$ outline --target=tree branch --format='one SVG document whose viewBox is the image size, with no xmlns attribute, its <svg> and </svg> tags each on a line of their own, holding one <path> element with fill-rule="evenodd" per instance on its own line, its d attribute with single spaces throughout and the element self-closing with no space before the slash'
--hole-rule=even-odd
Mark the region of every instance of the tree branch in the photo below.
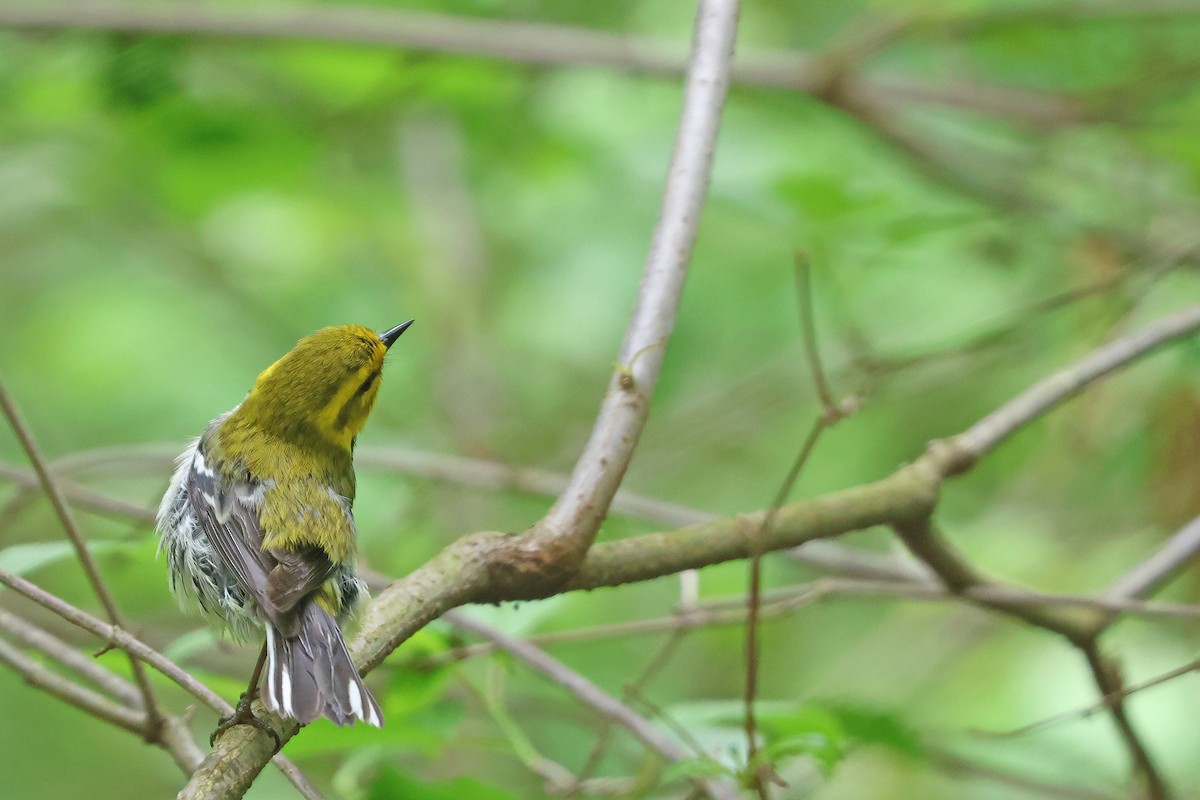
<svg viewBox="0 0 1200 800">
<path fill-rule="evenodd" d="M 1041 380 L 996 411 L 988 415 L 950 442 L 960 452 L 963 458 L 954 465 L 960 469 L 985 455 L 1015 432 L 1066 400 L 1076 395 L 1093 382 L 1166 344 L 1193 333 L 1200 327 L 1200 303 L 1153 321 L 1134 333 L 1118 338 L 1099 348 L 1078 362 Z"/>
<path fill-rule="evenodd" d="M 585 557 L 624 475 L 649 412 L 649 403 L 663 359 L 663 349 L 672 329 L 709 178 L 723 103 L 728 85 L 738 13 L 738 0 L 704 0 L 699 4 L 677 138 L 667 178 L 660 216 L 647 257 L 637 303 L 619 354 L 620 368 L 615 370 L 590 437 L 563 492 L 544 518 L 520 538 L 483 533 L 452 546 L 400 584 L 392 585 L 370 608 L 350 652 L 366 670 L 375 667 L 399 642 L 442 613 L 485 594 L 510 591 L 552 593 Z M 179 798 L 241 797 L 270 753 L 267 734 L 242 726 L 223 738 L 181 793 Z M 285 725 L 280 740 L 285 741 L 299 729 L 291 723 Z M 398 614 L 394 604 L 403 602 L 405 610 Z"/>
<path fill-rule="evenodd" d="M 77 608 L 13 573 L 0 569 L 0 584 L 8 587 L 71 623 L 114 645 L 158 671 L 222 716 L 230 714 L 233 709 L 227 702 L 180 667 L 120 627 L 105 622 Z M 273 744 L 262 764 L 269 758 L 303 796 L 312 800 L 321 800 L 321 796 L 294 763 L 282 755 L 273 755 Z M 167 747 L 174 756 L 181 744 L 170 744 L 184 737 L 170 715 L 164 715 L 164 741 L 152 743 Z M 197 765 L 194 761 L 186 774 L 194 774 Z"/>
<path fill-rule="evenodd" d="M 142 711 L 142 698 L 137 687 L 100 665 L 92 658 L 82 653 L 40 627 L 7 610 L 0 609 L 0 630 L 4 630 L 17 641 L 41 652 L 85 678 L 96 687 L 101 689 L 125 706 Z"/>
<path fill-rule="evenodd" d="M 649 413 L 649 409 L 680 300 L 706 194 L 731 67 L 738 16 L 738 0 L 703 0 L 698 7 L 692 53 L 684 89 L 683 106 L 658 220 L 648 252 L 635 308 L 618 356 L 618 362 L 589 439 L 568 482 L 551 509 L 514 550 L 514 557 L 544 563 L 547 558 L 569 568 L 579 563 L 590 546 L 624 476 Z"/>
<path fill-rule="evenodd" d="M 0 661 L 7 665 L 20 675 L 28 684 L 44 691 L 51 695 L 104 721 L 137 735 L 145 736 L 146 714 L 113 701 L 46 668 L 27 656 L 19 649 L 0 639 Z"/>
<path fill-rule="evenodd" d="M 451 611 L 445 616 L 450 622 L 487 640 L 565 689 L 580 701 L 607 719 L 625 728 L 644 744 L 671 762 L 682 761 L 695 756 L 665 734 L 650 722 L 579 674 L 527 641 L 519 640 L 476 620 L 468 615 Z M 710 779 L 696 780 L 697 784 L 711 797 L 717 800 L 736 800 L 739 796 L 736 786 L 725 780 Z"/>
<path fill-rule="evenodd" d="M 105 2 L 16 4 L 0 5 L 0 26 L 29 31 L 84 30 L 213 37 L 319 41 L 486 57 L 524 64 L 603 68 L 667 76 L 683 74 L 688 64 L 679 46 L 670 42 L 550 24 L 481 19 L 388 8 L 307 5 L 245 7 L 181 4 L 160 7 L 109 0 Z M 859 81 L 861 90 L 892 100 L 940 104 L 1035 121 L 1039 124 L 1063 124 L 1080 116 L 1079 104 L 1064 95 L 1005 87 L 990 87 L 949 82 L 938 84 L 887 75 Z M 737 83 L 813 94 L 820 98 L 826 90 L 827 69 L 816 57 L 803 52 L 762 52 L 740 59 L 730 74 Z"/>
<path fill-rule="evenodd" d="M 508 489 L 554 497 L 567 485 L 567 475 L 534 467 L 517 467 L 504 462 L 395 447 L 374 447 L 367 445 L 356 451 L 356 464 L 361 467 L 402 472 L 407 475 L 492 490 Z M 58 458 L 50 466 L 64 495 L 76 507 L 144 522 L 154 522 L 155 512 L 64 479 L 63 474 L 98 468 L 113 469 L 134 466 L 156 475 L 171 466 L 181 446 L 171 443 L 112 447 L 81 451 Z M 868 552 L 834 542 L 812 540 L 788 555 L 827 573 L 903 581 L 924 574 L 920 562 L 900 560 L 892 556 Z M 720 519 L 717 514 L 621 489 L 614 497 L 609 511 L 678 528 Z M 30 471 L 0 462 L 0 477 L 23 487 L 38 487 L 37 476 Z"/>
<path fill-rule="evenodd" d="M 43 490 L 49 499 L 60 522 L 75 551 L 95 594 L 100 601 L 110 622 L 117 627 L 125 627 L 121 613 L 98 568 L 76 523 L 72 512 L 48 469 L 29 428 L 24 423 L 7 389 L 0 383 L 0 407 L 17 437 L 37 475 Z M 143 730 L 147 742 L 156 742 L 161 714 L 157 706 L 153 691 L 141 663 L 131 655 L 129 659 L 136 683 L 141 691 L 147 724 Z"/>
<path fill-rule="evenodd" d="M 1054 608 L 1042 608 L 1008 604 L 971 594 L 970 590 L 995 586 L 969 567 L 941 536 L 928 519 L 920 522 L 894 525 L 897 533 L 908 547 L 937 573 L 949 590 L 982 605 L 1063 637 L 1083 654 L 1101 696 L 1117 695 L 1108 706 L 1114 723 L 1128 753 L 1136 774 L 1144 785 L 1149 800 L 1168 800 L 1171 793 L 1130 719 L 1120 694 L 1123 687 L 1116 666 L 1102 657 L 1092 626 L 1080 622 Z M 1074 381 L 1064 381 L 1060 387 L 1063 399 L 1077 392 Z"/>
<path fill-rule="evenodd" d="M 495 532 L 476 533 L 459 539 L 426 564 L 382 591 L 367 609 L 358 635 L 350 644 L 351 655 L 364 672 L 370 671 L 409 636 L 448 610 L 467 603 L 535 599 L 570 590 L 599 588 L 655 578 L 730 560 L 749 557 L 752 549 L 749 535 L 758 529 L 766 510 L 679 529 L 598 544 L 590 549 L 577 573 L 555 589 L 538 582 L 520 585 L 496 576 L 492 569 L 495 553 L 503 553 L 514 536 Z M 933 444 L 919 459 L 877 482 L 781 507 L 764 550 L 791 548 L 808 541 L 883 524 L 910 524 L 927 519 L 935 507 L 941 481 L 970 467 L 974 459 L 962 457 L 954 438 Z M 1081 384 L 1079 367 L 1069 367 L 1057 373 L 1073 379 L 1039 382 L 1039 413 L 1046 413 L 1076 394 L 1086 385 L 1174 340 L 1190 335 L 1200 328 L 1200 304 L 1146 325 L 1143 329 L 1103 346 L 1079 363 L 1095 365 L 1099 355 L 1121 354 L 1120 362 L 1102 370 L 1090 368 Z M 275 747 L 268 735 L 241 725 L 222 739 L 182 796 L 186 798 L 236 797 L 244 793 Z M 1033 419 L 1029 414 L 1014 413 L 1008 403 L 988 418 L 996 422 L 988 428 L 1002 440 Z M 1026 612 L 1069 624 L 1076 624 L 1073 619 L 1060 620 L 1047 610 Z M 298 730 L 294 725 L 283 730 L 285 740 Z M 1017 397 L 1023 409 L 1028 392 Z"/>
</svg>

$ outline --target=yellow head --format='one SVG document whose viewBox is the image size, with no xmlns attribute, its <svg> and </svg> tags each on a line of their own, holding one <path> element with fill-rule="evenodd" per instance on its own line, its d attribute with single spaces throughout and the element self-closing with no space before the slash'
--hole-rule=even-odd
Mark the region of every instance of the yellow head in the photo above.
<svg viewBox="0 0 1200 800">
<path fill-rule="evenodd" d="M 298 441 L 316 439 L 348 449 L 364 425 L 378 393 L 384 357 L 388 349 L 411 324 L 411 320 L 383 333 L 376 333 L 363 326 L 347 325 L 324 328 L 300 340 L 294 348 L 260 374 L 252 390 L 235 413 L 246 422 L 283 437 Z"/>
</svg>

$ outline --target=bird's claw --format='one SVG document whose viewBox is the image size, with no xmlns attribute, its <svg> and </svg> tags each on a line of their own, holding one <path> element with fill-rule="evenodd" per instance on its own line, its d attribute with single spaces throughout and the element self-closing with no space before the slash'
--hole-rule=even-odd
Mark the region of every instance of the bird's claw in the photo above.
<svg viewBox="0 0 1200 800">
<path fill-rule="evenodd" d="M 275 741 L 275 751 L 278 752 L 281 748 L 281 741 L 278 735 L 271 725 L 253 713 L 252 703 L 258 693 L 245 692 L 241 695 L 233 713 L 220 719 L 216 728 L 210 737 L 210 747 L 214 746 L 217 740 L 227 732 L 232 727 L 243 724 L 257 728 L 268 734 Z"/>
</svg>

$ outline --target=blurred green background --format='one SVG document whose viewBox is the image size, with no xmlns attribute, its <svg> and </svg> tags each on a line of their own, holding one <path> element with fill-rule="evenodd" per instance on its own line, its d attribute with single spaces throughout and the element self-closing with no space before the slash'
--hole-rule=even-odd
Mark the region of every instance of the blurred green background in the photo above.
<svg viewBox="0 0 1200 800">
<path fill-rule="evenodd" d="M 680 100 L 680 78 L 569 64 L 529 66 L 491 58 L 361 44 L 68 30 L 0 30 L 0 373 L 48 455 L 73 480 L 151 508 L 167 483 L 170 454 L 243 396 L 261 369 L 320 326 L 355 321 L 378 329 L 417 319 L 390 360 L 379 404 L 359 443 L 569 470 L 587 435 L 632 306 L 670 155 Z M 624 486 L 641 493 L 720 514 L 767 506 L 818 409 L 802 358 L 792 261 L 796 249 L 811 253 L 820 344 L 836 391 L 862 393 L 864 409 L 824 438 L 792 496 L 808 496 L 877 479 L 1089 348 L 1200 296 L 1196 267 L 1200 190 L 1200 6 L 1161 13 L 1096 4 L 753 2 L 744 5 L 738 52 L 850 52 L 855 75 L 874 82 L 865 110 L 786 89 L 733 85 L 689 281 L 648 427 Z M 763 712 L 784 729 L 820 733 L 831 749 L 782 759 L 783 797 L 1016 799 L 1041 793 L 982 773 L 987 768 L 1121 797 L 1127 758 L 1102 715 L 1015 739 L 983 739 L 970 731 L 1008 729 L 1094 700 L 1095 690 L 1078 655 L 1047 635 L 957 605 L 833 598 L 763 623 Z M 1200 343 L 1186 342 L 1135 366 L 1029 428 L 946 491 L 939 517 L 953 542 L 987 573 L 1049 591 L 1096 592 L 1200 510 Z M 432 668 L 421 663 L 457 640 L 452 627 L 438 622 L 400 649 L 374 677 L 390 724 L 380 731 L 315 724 L 286 749 L 331 798 L 490 798 L 542 796 L 543 782 L 521 764 L 524 745 L 577 770 L 595 742 L 599 720 L 539 677 L 499 656 Z M 182 777 L 167 755 L 29 688 L 0 668 L 0 784 L 9 798 L 173 796 Z M 364 563 L 391 576 L 410 571 L 459 535 L 482 529 L 522 531 L 546 510 L 548 499 L 361 467 L 357 514 Z M 234 700 L 255 653 L 213 639 L 200 620 L 175 610 L 150 527 L 111 515 L 79 514 L 124 612 L 147 640 Z M 743 743 L 736 714 L 744 677 L 740 627 L 691 633 L 643 692 L 723 759 Z M 462 0 L 402 3 L 401 8 L 655 38 L 683 56 L 695 6 L 673 0 L 576 4 Z M 0 566 L 24 557 L 29 578 L 89 610 L 97 608 L 44 500 L 0 482 Z M 511 633 L 532 634 L 670 614 L 681 591 L 672 579 L 478 612 Z M 1195 679 L 1188 676 L 1132 700 L 1134 721 L 1181 796 L 1200 786 Z M 1108 638 L 1133 681 L 1192 659 L 1199 639 L 1190 620 L 1128 618 Z M 614 694 L 637 677 L 667 639 L 661 634 L 555 644 L 548 650 Z M 618 731 L 597 776 L 651 774 L 641 747 Z M 745 563 L 703 570 L 701 597 L 734 597 L 746 589 Z M 1001 89 L 1037 92 L 1056 113 L 1031 121 L 1025 99 L 999 111 L 980 108 Z M 27 614 L 91 653 L 96 643 L 1 590 L 0 605 Z M 766 561 L 768 586 L 801 584 L 817 574 L 780 556 Z M 602 540 L 659 529 L 657 523 L 613 515 Z M 635 796 L 685 797 L 688 785 L 673 777 L 638 787 Z M 903 84 L 962 89 L 959 103 L 923 101 Z M 294 796 L 268 768 L 249 797 Z M 862 548 L 895 550 L 882 530 L 846 537 Z M 156 675 L 167 709 L 180 714 L 190 699 Z M 898 19 L 907 23 L 864 53 L 855 43 Z M 1163 597 L 1195 601 L 1200 586 L 1186 575 Z M 1 433 L 0 459 L 25 465 L 13 436 Z M 214 715 L 199 709 L 192 725 L 205 738 Z M 99 660 L 124 674 L 119 652 Z"/>
</svg>

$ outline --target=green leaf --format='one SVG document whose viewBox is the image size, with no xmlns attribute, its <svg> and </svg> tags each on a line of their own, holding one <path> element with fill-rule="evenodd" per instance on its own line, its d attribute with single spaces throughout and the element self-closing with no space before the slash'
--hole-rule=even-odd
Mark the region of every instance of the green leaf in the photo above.
<svg viewBox="0 0 1200 800">
<path fill-rule="evenodd" d="M 882 746 L 907 756 L 921 758 L 924 754 L 924 747 L 917 733 L 904 723 L 896 713 L 877 710 L 862 706 L 847 703 L 831 706 L 830 710 L 837 718 L 849 738 L 859 742 Z"/>
<path fill-rule="evenodd" d="M 395 800 L 400 797 L 406 800 L 515 800 L 514 796 L 496 788 L 468 778 L 462 778 L 436 783 L 420 781 L 393 768 L 387 768 L 380 772 L 371 785 L 365 800 Z"/>
<path fill-rule="evenodd" d="M 771 743 L 759 753 L 759 757 L 773 762 L 801 756 L 812 758 L 824 775 L 829 776 L 835 767 L 845 756 L 845 751 L 839 742 L 819 733 L 807 733 L 778 740 Z"/>
<path fill-rule="evenodd" d="M 796 206 L 807 216 L 818 221 L 830 221 L 849 216 L 880 205 L 884 198 L 874 194 L 869 195 L 852 188 L 851 179 L 836 175 L 805 174 L 793 176 L 779 180 L 775 187 L 777 193 L 786 201 Z"/>
<path fill-rule="evenodd" d="M 817 733 L 832 741 L 842 742 L 846 741 L 846 734 L 838 717 L 833 713 L 823 707 L 812 705 L 786 707 L 767 706 L 756 709 L 759 727 L 770 745 L 773 741 Z"/>
</svg>

